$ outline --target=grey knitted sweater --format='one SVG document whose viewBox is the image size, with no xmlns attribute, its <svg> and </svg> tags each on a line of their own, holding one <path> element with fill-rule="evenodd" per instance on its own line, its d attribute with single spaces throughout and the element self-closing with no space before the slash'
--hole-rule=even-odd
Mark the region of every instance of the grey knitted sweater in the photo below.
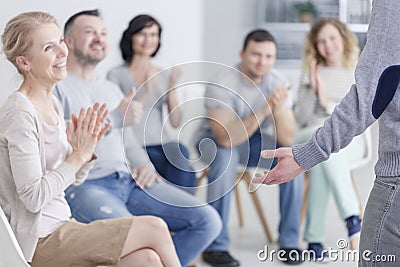
<svg viewBox="0 0 400 267">
<path fill-rule="evenodd" d="M 375 121 L 379 119 L 379 158 L 374 170 L 377 176 L 400 176 L 400 97 L 397 91 L 400 79 L 400 0 L 374 0 L 372 10 L 366 45 L 361 54 L 355 73 L 355 83 L 347 94 L 336 108 L 329 119 L 325 121 L 324 125 L 316 131 L 309 142 L 293 146 L 294 157 L 301 167 L 307 170 L 319 163 L 328 159 L 331 153 L 336 152 L 348 145 L 354 137 L 360 134 Z"/>
</svg>

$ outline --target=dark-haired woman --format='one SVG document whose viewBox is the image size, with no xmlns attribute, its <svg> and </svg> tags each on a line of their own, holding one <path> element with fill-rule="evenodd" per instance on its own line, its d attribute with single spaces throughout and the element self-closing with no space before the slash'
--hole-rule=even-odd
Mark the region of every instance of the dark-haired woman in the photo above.
<svg viewBox="0 0 400 267">
<path fill-rule="evenodd" d="M 144 106 L 144 118 L 139 125 L 134 126 L 134 133 L 140 142 L 146 149 L 150 159 L 158 173 L 172 183 L 180 187 L 184 190 L 190 193 L 194 193 L 194 187 L 196 184 L 196 177 L 190 164 L 188 159 L 189 155 L 187 148 L 182 144 L 178 142 L 169 142 L 164 130 L 163 106 L 167 105 L 168 115 L 167 119 L 175 129 L 179 127 L 181 119 L 181 113 L 174 86 L 180 74 L 178 69 L 174 68 L 163 71 L 153 64 L 151 59 L 159 52 L 162 28 L 159 22 L 149 15 L 138 15 L 130 21 L 128 28 L 124 32 L 120 44 L 121 53 L 125 63 L 110 70 L 108 74 L 108 79 L 116 83 L 126 96 L 131 90 L 135 86 L 138 90 L 136 97 L 138 101 L 142 102 Z M 131 131 L 126 134 L 133 134 Z"/>
</svg>

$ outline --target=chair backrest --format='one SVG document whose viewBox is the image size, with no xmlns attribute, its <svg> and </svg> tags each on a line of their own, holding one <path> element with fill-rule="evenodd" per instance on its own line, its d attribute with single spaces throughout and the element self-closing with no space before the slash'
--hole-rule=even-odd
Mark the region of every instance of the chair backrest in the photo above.
<svg viewBox="0 0 400 267">
<path fill-rule="evenodd" d="M 18 243 L 6 217 L 1 207 L 0 208 L 0 267 L 30 267 L 26 260 Z"/>
<path fill-rule="evenodd" d="M 361 135 L 362 139 L 363 137 L 364 149 L 364 153 L 363 157 L 359 160 L 355 162 L 350 166 L 351 170 L 353 170 L 364 165 L 370 161 L 372 157 L 372 141 L 371 128 L 367 128 Z"/>
</svg>

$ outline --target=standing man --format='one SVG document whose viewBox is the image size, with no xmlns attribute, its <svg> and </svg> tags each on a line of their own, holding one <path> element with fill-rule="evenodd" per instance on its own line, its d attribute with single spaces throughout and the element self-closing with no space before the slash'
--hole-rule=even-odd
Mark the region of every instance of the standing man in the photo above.
<svg viewBox="0 0 400 267">
<path fill-rule="evenodd" d="M 88 223 L 94 220 L 136 215 L 153 215 L 162 218 L 167 224 L 173 235 L 173 240 L 182 265 L 186 266 L 200 254 L 215 238 L 221 230 L 221 223 L 216 211 L 208 205 L 204 205 L 188 193 L 162 182 L 162 178 L 157 174 L 150 162 L 146 160 L 146 152 L 133 140 L 129 140 L 129 147 L 126 147 L 126 156 L 131 169 L 132 176 L 125 163 L 125 150 L 122 138 L 123 115 L 127 109 L 125 123 L 130 124 L 137 122 L 137 116 L 132 116 L 136 103 L 129 105 L 134 92 L 124 98 L 118 87 L 109 81 L 95 77 L 94 73 L 97 65 L 105 57 L 107 49 L 107 33 L 104 23 L 97 10 L 79 12 L 72 16 L 67 22 L 64 29 L 65 41 L 69 50 L 67 63 L 68 77 L 61 83 L 57 84 L 55 92 L 63 106 L 65 118 L 70 118 L 71 114 L 79 112 L 80 108 L 89 106 L 96 102 L 105 102 L 111 111 L 110 116 L 111 127 L 97 147 L 96 152 L 98 159 L 87 180 L 79 187 L 71 186 L 66 191 L 66 197 L 71 207 L 73 217 L 80 221 Z"/>
<path fill-rule="evenodd" d="M 400 70 L 400 22 L 399 18 L 400 8 L 400 1 L 390 0 L 373 0 L 372 9 L 367 36 L 367 42 L 359 59 L 355 72 L 355 83 L 321 128 L 316 130 L 311 140 L 303 144 L 296 145 L 291 148 L 281 148 L 275 151 L 263 151 L 261 155 L 266 158 L 277 157 L 279 162 L 276 168 L 269 173 L 257 175 L 255 181 L 267 184 L 274 184 L 287 182 L 297 175 L 328 159 L 331 153 L 337 152 L 348 145 L 354 137 L 360 134 L 374 122 L 379 120 L 379 141 L 378 160 L 375 166 L 376 178 L 368 199 L 363 220 L 360 239 L 360 259 L 359 266 L 366 267 L 399 266 L 400 252 L 400 233 L 399 229 L 400 195 L 400 96 L 399 92 Z M 391 261 L 381 261 L 390 257 Z"/>
<path fill-rule="evenodd" d="M 239 262 L 230 255 L 229 250 L 230 241 L 227 227 L 229 215 L 231 191 L 235 184 L 235 178 L 238 164 L 270 168 L 273 162 L 265 160 L 259 162 L 259 149 L 268 147 L 285 146 L 292 144 L 295 133 L 296 125 L 292 108 L 293 103 L 290 94 L 288 81 L 279 73 L 273 69 L 276 59 L 277 46 L 273 36 L 265 30 L 254 30 L 247 35 L 241 54 L 241 62 L 238 67 L 227 74 L 226 72 L 207 88 L 205 105 L 208 112 L 209 122 L 202 130 L 201 138 L 211 138 L 216 143 L 206 142 L 199 142 L 199 149 L 202 153 L 202 159 L 210 164 L 208 195 L 208 202 L 219 212 L 224 226 L 218 238 L 203 253 L 204 260 L 214 266 L 240 266 Z M 284 259 L 285 263 L 292 264 L 302 263 L 300 257 L 289 257 L 291 255 L 300 254 L 298 248 L 300 216 L 303 188 L 303 177 L 299 177 L 290 183 L 280 186 L 280 205 L 281 219 L 279 227 L 279 243 L 281 250 L 285 251 Z M 211 160 L 210 155 L 215 155 Z"/>
</svg>

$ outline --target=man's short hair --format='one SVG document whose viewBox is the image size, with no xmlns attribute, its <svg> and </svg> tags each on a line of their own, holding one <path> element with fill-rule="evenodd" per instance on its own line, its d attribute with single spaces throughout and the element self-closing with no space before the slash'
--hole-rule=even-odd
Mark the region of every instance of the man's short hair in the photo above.
<svg viewBox="0 0 400 267">
<path fill-rule="evenodd" d="M 275 43 L 273 44 L 277 45 L 275 38 L 267 31 L 262 29 L 256 29 L 247 34 L 246 39 L 245 37 L 243 48 L 243 52 L 247 47 L 247 46 L 250 41 L 261 42 L 269 41 Z"/>
<path fill-rule="evenodd" d="M 64 35 L 65 35 L 69 34 L 74 22 L 79 16 L 86 15 L 92 16 L 101 17 L 101 15 L 98 9 L 93 9 L 95 10 L 85 10 L 77 13 L 73 15 L 69 18 L 65 24 L 64 29 Z"/>
</svg>

